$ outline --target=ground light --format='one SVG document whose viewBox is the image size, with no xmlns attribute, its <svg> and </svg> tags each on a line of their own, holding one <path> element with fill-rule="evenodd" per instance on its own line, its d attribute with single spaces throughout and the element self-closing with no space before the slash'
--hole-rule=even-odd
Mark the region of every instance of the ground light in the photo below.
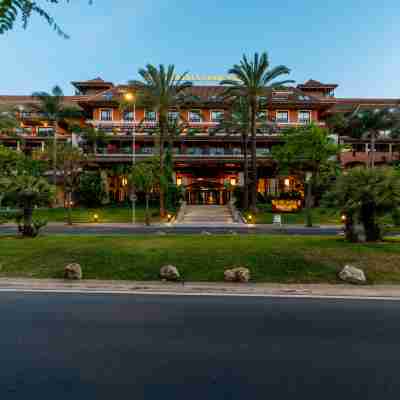
<svg viewBox="0 0 400 400">
<path fill-rule="evenodd" d="M 341 217 L 341 221 L 342 223 L 346 223 L 347 217 L 345 214 L 342 214 Z"/>
<path fill-rule="evenodd" d="M 99 216 L 96 212 L 93 216 L 93 218 L 94 222 L 98 222 L 99 218 Z"/>
</svg>

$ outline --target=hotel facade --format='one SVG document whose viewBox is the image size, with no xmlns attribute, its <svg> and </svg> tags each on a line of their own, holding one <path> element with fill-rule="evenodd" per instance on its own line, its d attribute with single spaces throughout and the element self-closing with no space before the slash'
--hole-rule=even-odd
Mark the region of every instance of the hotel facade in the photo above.
<svg viewBox="0 0 400 400">
<path fill-rule="evenodd" d="M 224 204 L 230 199 L 233 187 L 243 185 L 243 158 L 242 139 L 240 133 L 228 132 L 218 129 L 221 119 L 230 110 L 230 106 L 222 97 L 224 86 L 194 85 L 187 93 L 195 100 L 186 102 L 178 108 L 171 108 L 167 116 L 170 121 L 185 120 L 185 128 L 168 144 L 173 148 L 174 181 L 185 188 L 186 201 L 190 204 Z M 260 110 L 259 117 L 274 126 L 273 130 L 260 128 L 257 132 L 258 191 L 263 195 L 282 200 L 281 207 L 285 208 L 284 199 L 290 198 L 289 193 L 303 193 L 303 183 L 296 175 L 278 176 L 277 166 L 271 155 L 272 147 L 282 144 L 281 133 L 283 129 L 314 123 L 324 127 L 329 117 L 337 113 L 349 114 L 357 108 L 368 109 L 399 107 L 400 99 L 339 98 L 335 96 L 336 84 L 326 84 L 313 80 L 295 86 L 277 90 L 267 90 L 261 99 L 266 108 Z M 66 104 L 81 109 L 83 117 L 78 122 L 82 125 L 88 125 L 106 132 L 107 141 L 97 147 L 95 154 L 91 154 L 90 169 L 109 169 L 119 165 L 131 165 L 133 155 L 136 163 L 156 155 L 158 116 L 154 110 L 136 106 L 122 113 L 119 106 L 120 100 L 129 89 L 126 85 L 119 85 L 97 78 L 92 80 L 72 82 L 77 94 L 73 96 L 65 96 Z M 32 111 L 30 106 L 34 101 L 31 96 L 0 96 L 0 106 L 12 107 L 18 110 L 20 126 L 13 135 L 0 132 L 0 144 L 29 154 L 44 151 L 54 136 L 54 126 L 41 115 Z M 346 148 L 340 155 L 340 162 L 343 168 L 366 164 L 368 160 L 369 141 L 342 136 L 338 139 Z M 376 165 L 385 164 L 400 159 L 400 140 L 383 135 L 376 143 Z M 87 143 L 68 129 L 67 123 L 60 123 L 57 129 L 58 141 L 71 141 L 86 152 L 91 152 Z M 112 197 L 117 201 L 123 201 L 130 197 L 122 176 L 114 176 L 109 185 Z M 288 211 L 293 206 L 287 203 Z"/>
</svg>

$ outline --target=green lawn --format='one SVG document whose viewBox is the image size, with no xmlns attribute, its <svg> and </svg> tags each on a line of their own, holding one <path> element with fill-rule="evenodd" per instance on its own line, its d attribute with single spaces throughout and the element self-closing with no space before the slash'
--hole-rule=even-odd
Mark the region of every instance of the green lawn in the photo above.
<svg viewBox="0 0 400 400">
<path fill-rule="evenodd" d="M 78 262 L 82 265 L 85 278 L 98 279 L 157 280 L 159 269 L 162 265 L 170 263 L 176 265 L 183 274 L 185 281 L 222 281 L 224 268 L 236 266 L 246 266 L 251 269 L 253 280 L 260 282 L 337 282 L 336 276 L 339 269 L 348 263 L 363 267 L 371 283 L 400 282 L 400 241 L 393 240 L 377 244 L 350 244 L 337 237 L 314 237 L 253 235 L 245 236 L 224 235 L 206 236 L 201 235 L 183 236 L 67 236 L 57 235 L 39 237 L 35 239 L 23 239 L 12 237 L 0 237 L 0 276 L 15 277 L 62 278 L 63 268 L 69 262 Z"/>
<path fill-rule="evenodd" d="M 86 223 L 95 222 L 95 213 L 98 217 L 98 222 L 107 223 L 127 223 L 132 221 L 132 209 L 129 207 L 105 207 L 94 209 L 82 208 L 73 208 L 72 213 L 73 223 Z M 45 219 L 49 222 L 66 222 L 66 210 L 63 208 L 55 208 L 53 209 L 39 209 L 35 210 L 34 215 L 35 218 L 41 218 Z M 142 224 L 145 220 L 145 211 L 144 206 L 136 206 L 136 221 Z M 159 220 L 158 209 L 153 207 L 150 210 L 152 222 L 158 222 Z"/>
<path fill-rule="evenodd" d="M 340 216 L 340 212 L 337 210 L 330 210 L 322 208 L 316 208 L 312 210 L 313 224 L 318 225 L 336 225 L 341 224 Z M 304 209 L 296 213 L 274 213 L 281 215 L 283 224 L 305 224 L 305 213 Z M 271 224 L 273 221 L 273 213 L 267 208 L 260 207 L 260 211 L 255 217 L 255 224 Z"/>
</svg>

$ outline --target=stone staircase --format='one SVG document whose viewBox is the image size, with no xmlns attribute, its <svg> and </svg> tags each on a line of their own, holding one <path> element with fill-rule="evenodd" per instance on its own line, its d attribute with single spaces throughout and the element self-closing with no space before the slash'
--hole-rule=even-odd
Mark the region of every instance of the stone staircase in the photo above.
<svg viewBox="0 0 400 400">
<path fill-rule="evenodd" d="M 210 225 L 208 226 L 216 225 L 234 224 L 232 215 L 230 210 L 228 206 L 212 205 L 187 205 L 184 211 L 184 215 L 182 219 L 178 224 L 197 225 Z"/>
</svg>

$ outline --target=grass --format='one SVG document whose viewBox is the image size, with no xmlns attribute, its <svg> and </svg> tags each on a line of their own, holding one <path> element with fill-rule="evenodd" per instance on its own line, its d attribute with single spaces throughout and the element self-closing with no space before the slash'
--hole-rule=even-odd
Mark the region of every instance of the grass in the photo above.
<svg viewBox="0 0 400 400">
<path fill-rule="evenodd" d="M 276 214 L 280 214 L 282 218 L 282 224 L 298 224 L 305 225 L 305 213 L 304 209 L 296 213 L 274 213 L 268 208 L 263 208 L 261 205 L 260 210 L 255 217 L 255 223 L 260 224 L 269 224 L 273 223 L 273 216 Z M 336 225 L 341 224 L 340 216 L 340 212 L 337 210 L 330 210 L 322 208 L 316 208 L 312 210 L 313 224 L 318 225 Z"/>
<path fill-rule="evenodd" d="M 98 222 L 103 223 L 127 223 L 132 221 L 132 209 L 129 207 L 124 207 L 110 206 L 106 207 L 93 209 L 83 208 L 72 208 L 72 218 L 74 223 L 86 223 L 95 222 L 95 213 L 98 217 Z M 52 209 L 39 209 L 35 210 L 34 217 L 37 218 L 45 219 L 49 222 L 66 222 L 66 210 L 63 208 L 56 208 Z M 136 206 L 135 214 L 137 223 L 143 223 L 145 220 L 145 209 L 143 205 Z M 150 208 L 150 213 L 152 222 L 158 222 L 159 218 L 158 209 L 154 207 Z"/>
<path fill-rule="evenodd" d="M 400 282 L 400 241 L 394 240 L 377 244 L 351 244 L 335 237 L 265 236 L 267 235 L 247 236 L 221 235 L 209 236 L 196 235 L 187 236 L 64 236 L 41 236 L 35 239 L 23 239 L 12 237 L 0 237 L 0 276 L 7 277 L 62 278 L 63 268 L 68 263 L 77 262 L 82 265 L 85 278 L 96 279 L 157 280 L 160 266 L 171 263 L 177 266 L 187 281 L 222 281 L 224 269 L 235 266 L 246 266 L 251 269 L 253 282 L 337 282 L 337 272 L 347 263 L 362 267 L 371 283 Z"/>
</svg>

